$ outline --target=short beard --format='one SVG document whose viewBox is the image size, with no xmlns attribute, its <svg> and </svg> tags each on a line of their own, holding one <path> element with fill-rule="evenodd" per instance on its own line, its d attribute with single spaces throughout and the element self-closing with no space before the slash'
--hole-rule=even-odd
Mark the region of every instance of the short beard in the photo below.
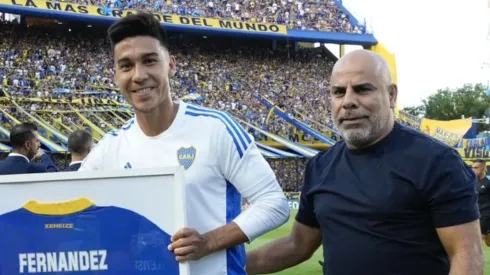
<svg viewBox="0 0 490 275">
<path fill-rule="evenodd" d="M 384 115 L 380 112 L 368 117 L 368 123 L 364 124 L 362 128 L 345 129 L 343 125 L 338 125 L 340 124 L 338 120 L 334 120 L 334 125 L 346 142 L 347 143 L 359 149 L 364 148 L 368 146 L 373 142 L 380 136 L 383 129 L 389 122 L 389 116 Z"/>
</svg>

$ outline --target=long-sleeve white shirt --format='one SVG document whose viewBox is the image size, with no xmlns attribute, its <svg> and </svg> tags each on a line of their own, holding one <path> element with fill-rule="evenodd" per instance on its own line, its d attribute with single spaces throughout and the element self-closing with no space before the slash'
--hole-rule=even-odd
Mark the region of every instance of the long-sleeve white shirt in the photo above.
<svg viewBox="0 0 490 275">
<path fill-rule="evenodd" d="M 142 132 L 136 118 L 129 120 L 120 130 L 111 132 L 102 139 L 84 161 L 79 171 L 107 169 L 148 168 L 183 165 L 185 169 L 185 191 L 187 226 L 196 229 L 202 234 L 234 221 L 247 236 L 250 242 L 265 233 L 285 223 L 289 217 L 289 207 L 284 194 L 271 168 L 256 146 L 254 140 L 231 116 L 226 113 L 185 103 L 180 100 L 178 114 L 169 129 L 157 137 L 148 137 Z M 190 261 L 191 274 L 214 275 L 245 274 L 245 249 L 243 244 L 239 246 L 215 253 L 197 261 Z M 250 201 L 250 207 L 241 213 L 241 197 Z"/>
</svg>

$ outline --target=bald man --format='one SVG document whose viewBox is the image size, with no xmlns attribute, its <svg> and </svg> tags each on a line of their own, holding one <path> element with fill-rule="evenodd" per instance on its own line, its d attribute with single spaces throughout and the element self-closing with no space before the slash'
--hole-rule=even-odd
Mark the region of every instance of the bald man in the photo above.
<svg viewBox="0 0 490 275">
<path fill-rule="evenodd" d="M 388 66 L 380 56 L 370 51 L 361 50 L 350 53 L 339 60 L 333 68 L 330 95 L 332 120 L 344 139 L 327 151 L 320 153 L 309 161 L 307 165 L 299 209 L 290 235 L 247 253 L 247 270 L 249 275 L 277 272 L 304 262 L 323 244 L 324 256 L 323 274 L 334 275 L 410 275 L 417 274 L 446 275 L 450 274 L 483 275 L 482 241 L 480 236 L 475 175 L 455 150 L 421 133 L 396 123 L 394 119 L 393 111 L 397 97 L 397 86 L 393 84 Z"/>
</svg>

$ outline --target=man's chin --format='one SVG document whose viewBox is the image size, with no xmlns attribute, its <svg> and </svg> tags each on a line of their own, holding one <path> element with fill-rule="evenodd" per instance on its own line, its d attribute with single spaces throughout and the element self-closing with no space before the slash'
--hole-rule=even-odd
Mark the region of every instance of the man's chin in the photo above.
<svg viewBox="0 0 490 275">
<path fill-rule="evenodd" d="M 140 113 L 147 114 L 152 112 L 156 109 L 156 105 L 140 104 L 142 105 L 135 105 L 133 106 L 135 110 L 136 111 Z"/>
<path fill-rule="evenodd" d="M 347 137 L 351 137 L 353 139 L 363 139 L 368 136 L 369 136 L 369 133 L 367 133 L 366 129 L 361 128 L 357 127 L 358 128 L 343 129 L 340 131 L 338 132 L 340 132 L 342 136 L 346 137 L 347 140 L 349 138 Z"/>
<path fill-rule="evenodd" d="M 342 124 L 340 128 L 339 128 L 341 132 L 348 132 L 352 131 L 353 132 L 366 131 L 367 129 L 366 125 L 364 124 L 358 123 L 360 124 Z"/>
</svg>

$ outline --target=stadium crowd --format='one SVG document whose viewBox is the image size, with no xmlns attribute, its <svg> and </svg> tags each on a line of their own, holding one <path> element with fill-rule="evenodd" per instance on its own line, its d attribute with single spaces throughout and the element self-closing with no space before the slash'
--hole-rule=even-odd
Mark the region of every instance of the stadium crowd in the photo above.
<svg viewBox="0 0 490 275">
<path fill-rule="evenodd" d="M 69 0 L 63 2 L 71 2 L 86 5 L 96 5 L 104 8 L 104 11 L 109 14 L 115 9 L 132 10 L 141 10 L 150 11 L 167 15 L 174 15 L 215 18 L 248 22 L 269 23 L 273 23 L 285 25 L 290 29 L 310 30 L 355 33 L 365 33 L 365 28 L 362 26 L 354 26 L 350 23 L 349 16 L 341 11 L 335 0 L 311 0 L 307 1 L 303 0 L 263 0 L 259 1 L 251 0 L 195 0 L 191 1 L 175 0 L 112 0 L 108 1 L 100 0 Z"/>
<path fill-rule="evenodd" d="M 266 126 L 267 108 L 257 100 L 256 96 L 262 94 L 293 114 L 293 110 L 299 110 L 310 119 L 329 125 L 326 102 L 328 81 L 333 62 L 322 49 L 309 49 L 291 50 L 290 45 L 280 45 L 274 50 L 269 43 L 257 41 L 229 41 L 225 43 L 218 38 L 187 37 L 183 39 L 169 36 L 170 50 L 177 60 L 177 74 L 171 81 L 172 92 L 176 99 L 190 97 L 194 103 L 227 111 L 250 123 L 286 137 L 293 132 L 293 128 L 277 117 L 272 117 Z M 3 22 L 0 26 L 0 35 L 5 38 L 0 41 L 0 92 L 10 97 L 9 101 L 4 102 L 2 107 L 18 121 L 3 119 L 6 124 L 32 120 L 29 114 L 35 114 L 46 123 L 54 126 L 61 132 L 67 135 L 74 129 L 91 127 L 89 123 L 72 111 L 74 104 L 47 102 L 61 99 L 71 102 L 89 97 L 104 100 L 124 101 L 115 89 L 113 65 L 110 55 L 110 49 L 102 31 L 98 32 L 93 28 L 60 25 L 34 26 Z M 121 126 L 128 117 L 123 115 L 118 117 L 104 113 L 94 113 L 87 111 L 91 106 L 75 106 L 94 124 L 105 132 Z M 293 189 L 301 175 L 293 169 L 289 172 L 279 173 L 283 178 L 283 184 Z M 18 109 L 10 100 L 22 107 Z M 256 139 L 261 139 L 257 132 Z"/>
<path fill-rule="evenodd" d="M 331 125 L 328 119 L 327 91 L 329 75 L 334 62 L 320 49 L 304 49 L 293 51 L 286 47 L 272 50 L 270 46 L 256 41 L 247 44 L 242 41 L 236 41 L 233 46 L 220 40 L 204 39 L 198 38 L 183 41 L 173 41 L 170 45 L 171 51 L 176 57 L 178 67 L 176 76 L 171 80 L 172 90 L 177 99 L 192 95 L 199 95 L 195 102 L 211 107 L 232 112 L 240 118 L 245 118 L 257 125 L 264 125 L 268 111 L 255 97 L 259 94 L 264 95 L 281 107 L 293 114 L 299 110 L 303 115 L 324 125 Z M 122 97 L 115 91 L 113 64 L 109 56 L 110 48 L 103 37 L 94 37 L 92 29 L 85 29 L 69 31 L 66 27 L 59 25 L 48 27 L 16 25 L 5 23 L 0 25 L 2 37 L 8 38 L 0 41 L 0 78 L 3 84 L 3 91 L 13 98 L 31 97 L 73 100 L 89 96 L 122 101 Z M 279 120 L 270 122 L 270 130 L 274 132 L 287 132 L 285 124 Z M 54 108 L 52 105 L 31 104 L 27 109 L 34 110 Z M 90 33 L 91 39 L 80 39 Z"/>
<path fill-rule="evenodd" d="M 175 98 L 230 112 L 238 118 L 287 138 L 300 131 L 276 115 L 268 117 L 269 111 L 256 97 L 262 95 L 290 114 L 316 130 L 328 134 L 333 126 L 329 118 L 328 94 L 329 78 L 334 61 L 323 48 L 305 48 L 293 49 L 293 45 L 278 43 L 274 49 L 268 41 L 228 40 L 214 37 L 168 36 L 170 51 L 177 59 L 177 73 L 171 80 L 172 93 Z M 40 26 L 3 22 L 0 25 L 0 34 L 4 39 L 0 40 L 0 95 L 7 95 L 22 108 L 18 108 L 9 101 L 0 103 L 1 107 L 18 120 L 5 119 L 1 112 L 1 121 L 6 124 L 32 120 L 29 114 L 37 114 L 42 121 L 53 126 L 67 136 L 73 130 L 95 126 L 105 132 L 120 128 L 130 115 L 101 112 L 93 113 L 93 106 L 46 102 L 61 99 L 71 102 L 88 97 L 122 103 L 125 99 L 115 90 L 113 62 L 110 57 L 111 50 L 105 38 L 104 29 L 92 28 L 78 24 L 68 26 L 57 24 Z M 289 191 L 296 191 L 301 183 L 305 159 L 269 160 L 280 178 L 282 185 Z M 66 166 L 68 158 L 60 156 L 59 163 L 60 167 Z M 73 109 L 74 105 L 89 121 L 85 121 Z M 257 140 L 263 138 L 259 133 L 251 130 Z M 305 135 L 306 140 L 314 140 L 311 136 Z"/>
</svg>

